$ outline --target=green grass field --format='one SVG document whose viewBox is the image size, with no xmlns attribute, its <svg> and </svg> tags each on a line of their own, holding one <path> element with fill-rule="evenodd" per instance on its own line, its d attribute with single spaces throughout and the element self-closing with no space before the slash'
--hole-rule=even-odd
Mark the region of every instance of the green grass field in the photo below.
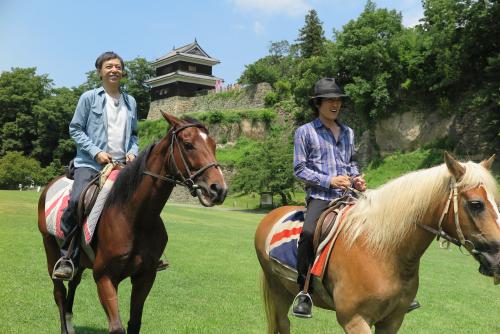
<svg viewBox="0 0 500 334">
<path fill-rule="evenodd" d="M 165 253 L 172 267 L 160 273 L 146 303 L 143 320 L 143 333 L 265 333 L 266 326 L 259 290 L 259 268 L 253 247 L 253 237 L 256 226 L 263 215 L 240 211 L 199 208 L 168 204 L 163 213 L 170 239 Z M 36 224 L 36 205 L 38 194 L 33 192 L 0 191 L 0 333 L 57 333 L 59 329 L 58 313 L 52 295 L 52 285 L 47 273 L 42 243 Z M 476 262 L 470 257 L 461 255 L 458 249 L 442 250 L 433 243 L 422 260 L 420 289 L 417 297 L 424 307 L 407 316 L 400 333 L 500 333 L 500 286 L 494 286 L 491 280 L 478 274 Z M 74 311 L 74 321 L 78 333 L 107 333 L 107 321 L 98 299 L 91 273 L 87 271 L 77 293 Z M 292 319 L 292 333 L 342 333 L 332 312 L 316 309 L 312 320 Z M 120 305 L 123 324 L 127 323 L 130 286 L 128 279 L 120 285 Z"/>
</svg>

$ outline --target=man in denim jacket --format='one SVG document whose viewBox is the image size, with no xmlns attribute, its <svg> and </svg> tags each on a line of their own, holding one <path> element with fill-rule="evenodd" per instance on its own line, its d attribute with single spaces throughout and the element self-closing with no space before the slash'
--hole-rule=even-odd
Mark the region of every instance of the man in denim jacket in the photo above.
<svg viewBox="0 0 500 334">
<path fill-rule="evenodd" d="M 138 155 L 137 122 L 136 102 L 133 97 L 120 90 L 120 80 L 125 76 L 123 59 L 114 52 L 105 52 L 98 57 L 95 63 L 96 69 L 102 81 L 102 87 L 84 92 L 80 98 L 74 115 L 69 127 L 69 132 L 76 144 L 77 152 L 74 162 L 74 182 L 68 206 L 61 219 L 61 227 L 65 237 L 61 250 L 61 254 L 64 259 L 54 271 L 53 276 L 59 279 L 70 279 L 72 275 L 72 268 L 67 260 L 68 248 L 75 233 L 80 233 L 76 223 L 76 210 L 81 192 L 105 165 L 111 162 L 129 163 Z M 75 265 L 78 265 L 79 253 L 79 242 L 75 242 L 71 259 Z"/>
</svg>

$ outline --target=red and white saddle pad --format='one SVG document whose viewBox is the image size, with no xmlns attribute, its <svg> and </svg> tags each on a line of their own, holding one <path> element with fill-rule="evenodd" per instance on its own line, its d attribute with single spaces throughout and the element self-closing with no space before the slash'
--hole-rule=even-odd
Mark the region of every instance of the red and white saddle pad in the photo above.
<svg viewBox="0 0 500 334">
<path fill-rule="evenodd" d="M 67 178 L 63 177 L 51 185 L 46 194 L 45 205 L 45 213 L 47 229 L 50 234 L 55 236 L 60 239 L 64 238 L 64 234 L 61 228 L 61 218 L 64 211 L 67 208 L 73 183 L 74 181 Z M 83 226 L 83 233 L 85 244 L 89 245 L 91 241 L 106 199 L 118 175 L 120 170 L 118 169 L 112 171 L 109 175 L 104 185 L 99 193 L 94 206 L 88 217 L 85 218 Z"/>
<path fill-rule="evenodd" d="M 298 242 L 303 225 L 305 209 L 301 210 L 295 210 L 286 214 L 274 225 L 268 236 L 266 243 L 266 251 L 274 261 L 276 266 L 283 267 L 275 271 L 281 273 L 292 281 L 297 274 L 296 268 L 297 264 L 297 258 Z M 341 210 L 336 219 L 334 226 L 326 239 L 321 242 L 318 248 L 315 260 L 311 271 L 312 275 L 322 278 L 339 228 L 343 218 L 351 206 L 349 205 Z"/>
</svg>

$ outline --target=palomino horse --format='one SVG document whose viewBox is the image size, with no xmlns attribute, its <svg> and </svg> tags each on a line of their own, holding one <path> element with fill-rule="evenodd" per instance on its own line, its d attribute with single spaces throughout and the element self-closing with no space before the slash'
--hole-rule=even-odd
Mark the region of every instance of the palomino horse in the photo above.
<svg viewBox="0 0 500 334">
<path fill-rule="evenodd" d="M 345 216 L 342 230 L 334 246 L 322 281 L 329 303 L 312 293 L 314 305 L 336 311 L 337 320 L 346 333 L 371 333 L 371 327 L 375 325 L 376 333 L 395 333 L 399 330 L 408 307 L 416 295 L 419 281 L 418 277 L 420 258 L 437 234 L 467 249 L 480 264 L 480 273 L 495 277 L 496 284 L 500 276 L 500 216 L 496 202 L 499 198 L 495 180 L 488 170 L 494 157 L 479 164 L 471 162 L 460 163 L 445 152 L 445 164 L 432 168 L 410 173 L 369 192 L 352 207 Z M 287 314 L 294 297 L 298 292 L 298 285 L 276 273 L 265 248 L 266 239 L 274 224 L 287 213 L 303 207 L 280 207 L 265 216 L 256 230 L 255 243 L 257 255 L 263 270 L 263 291 L 268 323 L 268 333 L 290 333 L 290 324 Z"/>
<path fill-rule="evenodd" d="M 54 297 L 60 313 L 61 333 L 74 333 L 71 323 L 72 310 L 75 292 L 85 268 L 92 268 L 100 301 L 108 317 L 110 333 L 125 333 L 118 311 L 117 289 L 120 282 L 127 277 L 131 278 L 132 288 L 130 308 L 130 316 L 127 333 L 139 333 L 144 303 L 155 280 L 157 263 L 166 245 L 168 237 L 160 214 L 176 183 L 186 186 L 199 200 L 205 207 L 223 203 L 227 191 L 227 187 L 221 170 L 215 159 L 215 143 L 201 124 L 193 121 L 189 123 L 162 112 L 163 116 L 172 127 L 162 140 L 152 147 L 143 151 L 133 162 L 121 171 L 110 193 L 102 212 L 97 229 L 97 237 L 93 244 L 96 260 L 92 263 L 83 253 L 79 268 L 73 280 L 69 282 L 69 293 L 61 281 L 53 280 L 54 288 Z M 45 221 L 45 195 L 50 184 L 40 197 L 38 211 L 38 225 L 41 232 L 46 253 L 49 277 L 60 254 L 56 238 L 48 233 Z"/>
</svg>

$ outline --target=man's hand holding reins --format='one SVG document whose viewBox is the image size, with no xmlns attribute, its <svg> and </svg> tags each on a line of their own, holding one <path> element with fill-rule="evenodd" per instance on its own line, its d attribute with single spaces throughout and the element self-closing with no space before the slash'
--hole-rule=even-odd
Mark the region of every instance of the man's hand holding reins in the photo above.
<svg viewBox="0 0 500 334">
<path fill-rule="evenodd" d="M 333 188 L 339 188 L 343 189 L 347 188 L 351 186 L 351 181 L 348 175 L 340 175 L 338 176 L 331 177 L 330 182 L 330 186 Z"/>
<path fill-rule="evenodd" d="M 109 153 L 102 151 L 96 155 L 95 160 L 101 165 L 105 165 L 109 163 L 112 163 L 112 157 Z"/>
<path fill-rule="evenodd" d="M 354 188 L 362 192 L 366 191 L 366 182 L 364 178 L 364 174 L 356 176 L 352 179 Z"/>
</svg>

